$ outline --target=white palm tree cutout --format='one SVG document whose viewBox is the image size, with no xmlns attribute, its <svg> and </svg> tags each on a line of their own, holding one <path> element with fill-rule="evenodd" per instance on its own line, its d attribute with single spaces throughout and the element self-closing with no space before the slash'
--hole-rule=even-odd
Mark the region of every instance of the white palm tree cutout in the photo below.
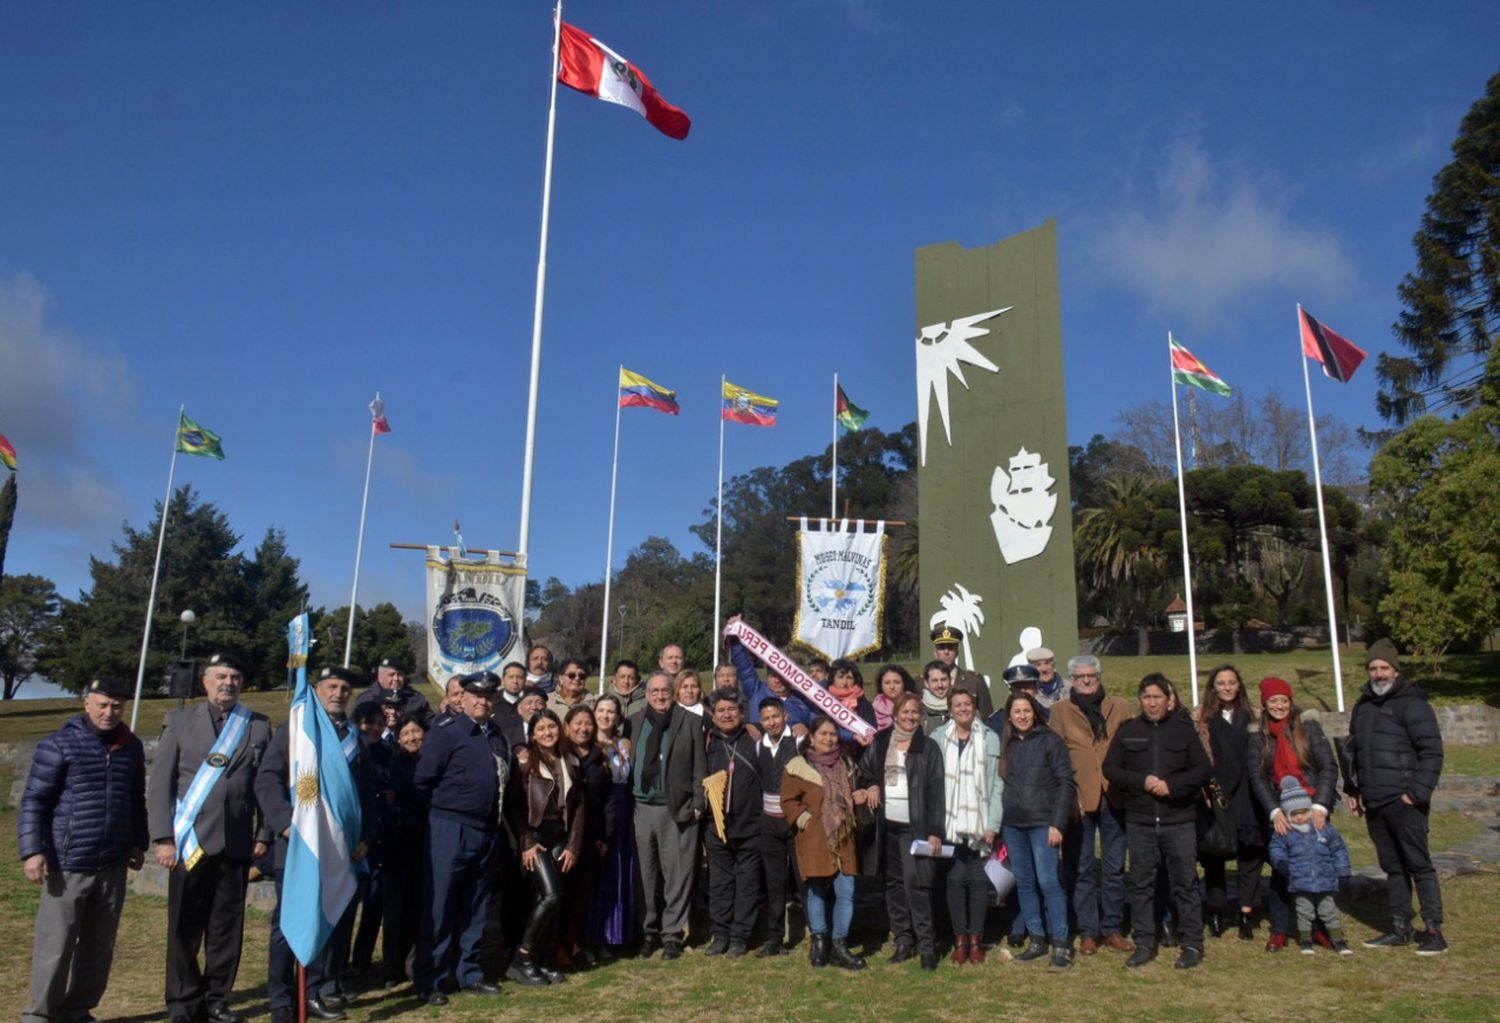
<svg viewBox="0 0 1500 1023">
<path fill-rule="evenodd" d="M 929 627 L 935 627 L 940 623 L 959 628 L 963 634 L 962 643 L 965 669 L 973 672 L 974 668 L 970 644 L 971 637 L 979 637 L 985 617 L 979 606 L 985 599 L 980 595 L 969 591 L 961 584 L 955 583 L 953 587 L 940 598 L 941 609 L 931 616 Z"/>
</svg>

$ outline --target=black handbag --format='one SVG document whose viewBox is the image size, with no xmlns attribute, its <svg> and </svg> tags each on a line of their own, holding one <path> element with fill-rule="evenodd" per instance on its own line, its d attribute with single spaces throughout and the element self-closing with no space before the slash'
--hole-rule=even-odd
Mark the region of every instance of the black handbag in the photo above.
<svg viewBox="0 0 1500 1023">
<path fill-rule="evenodd" d="M 1238 827 L 1229 809 L 1227 799 L 1216 781 L 1211 780 L 1203 792 L 1203 800 L 1198 804 L 1197 827 L 1197 847 L 1200 857 L 1225 860 L 1235 858 L 1238 850 Z"/>
</svg>

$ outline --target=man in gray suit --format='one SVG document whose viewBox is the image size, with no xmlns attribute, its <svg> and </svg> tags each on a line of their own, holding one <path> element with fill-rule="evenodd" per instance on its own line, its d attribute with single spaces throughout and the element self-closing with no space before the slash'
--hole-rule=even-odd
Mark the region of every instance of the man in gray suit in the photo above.
<svg viewBox="0 0 1500 1023">
<path fill-rule="evenodd" d="M 637 916 L 642 936 L 640 958 L 649 958 L 656 942 L 661 941 L 664 960 L 680 957 L 690 909 L 698 836 L 697 822 L 707 807 L 702 783 L 706 773 L 706 748 L 701 720 L 677 704 L 672 696 L 674 680 L 664 671 L 656 671 L 646 683 L 646 707 L 630 718 L 635 751 L 631 782 L 635 800 L 634 827 L 638 856 Z M 658 882 L 662 890 L 662 905 L 658 905 L 656 897 Z"/>
<path fill-rule="evenodd" d="M 220 653 L 209 658 L 201 677 L 207 699 L 201 704 L 168 713 L 147 784 L 148 821 L 156 862 L 169 871 L 168 937 L 165 1000 L 171 1023 L 243 1023 L 245 1018 L 228 1007 L 241 954 L 244 905 L 250 861 L 265 854 L 270 833 L 262 822 L 257 831 L 257 807 L 252 785 L 270 736 L 269 719 L 239 704 L 245 669 L 234 656 Z"/>
</svg>

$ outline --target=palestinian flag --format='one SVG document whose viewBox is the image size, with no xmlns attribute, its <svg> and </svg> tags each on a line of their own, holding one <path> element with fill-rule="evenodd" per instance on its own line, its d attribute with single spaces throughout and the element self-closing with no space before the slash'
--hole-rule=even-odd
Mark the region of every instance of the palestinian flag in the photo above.
<svg viewBox="0 0 1500 1023">
<path fill-rule="evenodd" d="M 1194 386 L 1224 396 L 1230 395 L 1231 387 L 1214 373 L 1193 354 L 1169 335 L 1169 341 L 1173 382 Z"/>
<path fill-rule="evenodd" d="M 839 423 L 843 428 L 852 432 L 859 430 L 867 420 L 869 415 L 868 411 L 859 407 L 849 400 L 842 387 L 838 386 L 836 390 L 836 417 Z"/>
<path fill-rule="evenodd" d="M 176 450 L 180 453 L 203 456 L 223 460 L 225 456 L 222 450 L 220 436 L 198 424 L 184 413 L 180 413 L 180 421 L 177 435 Z"/>
<path fill-rule="evenodd" d="M 1298 309 L 1302 346 L 1304 355 L 1318 361 L 1327 377 L 1341 383 L 1348 381 L 1366 357 L 1368 353 L 1343 337 L 1322 324 L 1305 311 L 1299 304 Z"/>
<path fill-rule="evenodd" d="M 581 29 L 563 22 L 560 27 L 557 81 L 585 94 L 633 109 L 664 134 L 678 140 L 686 139 L 692 122 L 686 113 L 663 99 L 638 67 Z"/>
<path fill-rule="evenodd" d="M 3 463 L 10 471 L 15 471 L 17 467 L 17 459 L 14 447 L 4 435 L 0 435 L 0 463 Z"/>
</svg>

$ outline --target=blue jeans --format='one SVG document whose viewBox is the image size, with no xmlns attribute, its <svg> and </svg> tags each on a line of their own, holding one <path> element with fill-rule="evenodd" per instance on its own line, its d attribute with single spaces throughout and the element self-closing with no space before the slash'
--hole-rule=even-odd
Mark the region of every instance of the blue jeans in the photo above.
<svg viewBox="0 0 1500 1023">
<path fill-rule="evenodd" d="M 833 900 L 832 915 L 832 937 L 834 941 L 842 941 L 848 936 L 852 919 L 855 880 L 853 876 L 840 873 L 830 877 L 806 878 L 805 884 L 807 923 L 812 934 L 826 936 L 829 932 L 829 914 L 828 903 L 831 894 Z"/>
<path fill-rule="evenodd" d="M 1125 867 L 1126 839 L 1123 812 L 1112 807 L 1102 796 L 1098 810 L 1084 815 L 1070 826 L 1064 835 L 1063 858 L 1065 884 L 1071 891 L 1079 936 L 1099 939 L 1122 931 L 1125 899 Z M 1095 881 L 1095 862 L 1102 864 L 1102 884 Z M 1095 857 L 1096 838 L 1100 847 L 1100 855 Z"/>
<path fill-rule="evenodd" d="M 1068 906 L 1059 878 L 1059 859 L 1057 850 L 1048 846 L 1048 826 L 1021 828 L 1005 825 L 1002 830 L 1010 861 L 1010 868 L 1015 876 L 1022 914 L 1029 935 L 1035 938 L 1045 934 L 1054 946 L 1065 945 L 1068 941 Z M 1045 903 L 1046 923 L 1043 922 L 1043 902 Z"/>
</svg>

